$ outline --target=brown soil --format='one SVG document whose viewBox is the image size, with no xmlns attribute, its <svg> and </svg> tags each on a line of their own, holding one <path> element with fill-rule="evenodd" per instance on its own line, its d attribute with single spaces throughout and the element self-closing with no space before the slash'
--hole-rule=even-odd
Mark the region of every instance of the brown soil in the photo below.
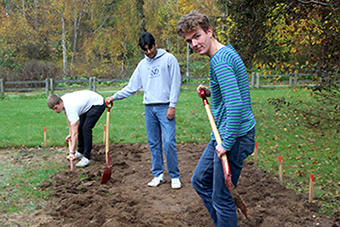
<svg viewBox="0 0 340 227">
<path fill-rule="evenodd" d="M 92 226 L 113 227 L 148 226 L 214 226 L 208 213 L 200 198 L 195 192 L 191 185 L 190 180 L 195 167 L 206 144 L 177 144 L 178 152 L 179 166 L 181 173 L 182 188 L 177 190 L 171 188 L 169 176 L 165 170 L 165 183 L 155 188 L 146 186 L 153 177 L 151 171 L 151 156 L 147 144 L 110 144 L 110 161 L 113 166 L 111 179 L 104 185 L 100 184 L 105 165 L 105 145 L 95 144 L 92 152 L 93 156 L 91 164 L 85 168 L 77 168 L 73 171 L 69 170 L 60 172 L 55 175 L 54 182 L 43 182 L 40 187 L 44 188 L 49 187 L 53 189 L 53 198 L 57 199 L 55 203 L 51 204 L 43 211 L 44 218 L 38 218 L 41 213 L 35 214 L 30 225 L 54 227 L 79 226 L 83 227 Z M 244 168 L 241 175 L 237 189 L 247 206 L 248 220 L 244 217 L 242 213 L 238 212 L 239 227 L 305 227 L 310 226 L 333 227 L 340 226 L 340 212 L 335 212 L 333 216 L 320 215 L 316 212 L 318 208 L 316 204 L 307 202 L 307 195 L 298 195 L 280 184 L 275 176 L 268 175 L 263 171 L 253 167 L 253 162 L 245 162 Z"/>
</svg>

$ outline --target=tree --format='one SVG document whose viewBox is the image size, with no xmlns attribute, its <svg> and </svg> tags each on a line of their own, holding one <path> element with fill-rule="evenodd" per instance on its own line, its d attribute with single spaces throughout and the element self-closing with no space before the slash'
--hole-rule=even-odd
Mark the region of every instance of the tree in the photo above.
<svg viewBox="0 0 340 227">
<path fill-rule="evenodd" d="M 340 39 L 340 29 L 339 22 L 340 14 L 339 1 L 304 1 L 298 0 L 285 5 L 284 10 L 285 15 L 284 26 L 276 42 L 280 46 L 285 45 L 292 59 L 297 60 L 295 65 L 292 61 L 285 64 L 289 69 L 289 71 L 310 73 L 320 83 L 311 90 L 311 95 L 315 98 L 312 103 L 302 101 L 288 100 L 284 97 L 271 100 L 270 101 L 278 111 L 294 114 L 293 119 L 297 119 L 300 123 L 309 127 L 322 128 L 326 128 L 330 127 L 338 130 L 340 125 L 340 119 L 339 102 L 340 98 L 339 79 L 340 42 L 336 41 Z M 282 66 L 281 70 L 287 70 Z"/>
</svg>

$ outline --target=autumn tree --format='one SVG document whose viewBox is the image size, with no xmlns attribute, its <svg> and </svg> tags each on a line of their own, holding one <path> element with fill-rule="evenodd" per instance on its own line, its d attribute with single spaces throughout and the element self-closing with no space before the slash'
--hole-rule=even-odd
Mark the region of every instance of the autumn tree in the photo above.
<svg viewBox="0 0 340 227">
<path fill-rule="evenodd" d="M 309 127 L 322 128 L 326 128 L 330 127 L 338 130 L 340 125 L 340 119 L 339 102 L 340 98 L 339 79 L 340 42 L 336 41 L 340 39 L 340 26 L 339 22 L 340 14 L 339 1 L 306 1 L 298 0 L 284 4 L 284 17 L 281 24 L 282 30 L 276 27 L 277 37 L 275 42 L 275 46 L 286 47 L 286 52 L 290 57 L 290 61 L 285 62 L 285 65 L 281 65 L 280 69 L 283 71 L 288 71 L 296 73 L 310 73 L 315 81 L 319 84 L 311 89 L 311 94 L 314 98 L 313 102 L 289 100 L 286 96 L 269 101 L 275 105 L 276 109 L 281 111 L 285 110 L 301 123 Z"/>
</svg>

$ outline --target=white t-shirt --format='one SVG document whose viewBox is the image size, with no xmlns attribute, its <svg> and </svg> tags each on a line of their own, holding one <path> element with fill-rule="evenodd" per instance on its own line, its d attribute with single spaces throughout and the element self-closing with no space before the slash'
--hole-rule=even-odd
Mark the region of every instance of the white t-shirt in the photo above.
<svg viewBox="0 0 340 227">
<path fill-rule="evenodd" d="M 102 96 L 95 92 L 88 90 L 81 90 L 83 91 L 78 91 L 66 94 L 61 97 L 62 100 L 64 104 L 64 110 L 66 114 L 67 118 L 70 122 L 71 125 L 78 121 L 79 120 L 79 116 L 87 112 L 92 106 L 97 105 L 102 105 L 104 104 L 104 100 Z"/>
</svg>

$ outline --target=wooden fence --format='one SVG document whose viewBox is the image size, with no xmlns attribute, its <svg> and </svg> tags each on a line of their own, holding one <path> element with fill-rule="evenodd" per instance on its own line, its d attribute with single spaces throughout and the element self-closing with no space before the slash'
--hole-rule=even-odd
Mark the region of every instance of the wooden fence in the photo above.
<svg viewBox="0 0 340 227">
<path fill-rule="evenodd" d="M 47 95 L 57 90 L 67 90 L 71 89 L 76 90 L 88 89 L 93 91 L 97 91 L 102 88 L 108 89 L 112 88 L 117 89 L 121 88 L 126 85 L 129 79 L 98 79 L 94 77 L 90 77 L 89 79 L 67 80 L 59 80 L 47 79 L 40 81 L 4 81 L 0 78 L 0 95 L 4 96 L 6 92 L 27 92 L 31 91 L 44 90 Z M 250 88 L 271 87 L 290 87 L 295 88 L 299 86 L 314 86 L 320 82 L 312 78 L 315 76 L 308 74 L 275 75 L 268 75 L 264 76 L 257 73 L 253 73 L 248 76 L 249 84 Z M 208 84 L 208 77 L 182 77 L 182 86 L 187 86 L 198 85 L 199 83 Z M 41 84 L 37 87 L 20 87 L 20 85 L 32 85 L 34 84 Z M 11 86 L 6 87 L 7 85 Z"/>
</svg>

